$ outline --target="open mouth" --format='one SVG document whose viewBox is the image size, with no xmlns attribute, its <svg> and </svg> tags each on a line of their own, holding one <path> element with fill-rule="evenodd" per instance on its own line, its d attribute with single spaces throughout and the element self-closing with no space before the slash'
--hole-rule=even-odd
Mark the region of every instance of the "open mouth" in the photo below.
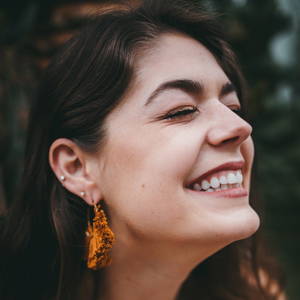
<svg viewBox="0 0 300 300">
<path fill-rule="evenodd" d="M 206 177 L 195 181 L 187 187 L 191 189 L 195 191 L 210 192 L 215 192 L 227 190 L 235 188 L 242 188 L 243 186 L 243 176 L 242 171 L 243 170 L 240 169 L 236 170 L 225 170 L 217 172 Z"/>
<path fill-rule="evenodd" d="M 220 195 L 225 195 L 231 197 L 244 196 L 248 194 L 246 189 L 244 187 L 243 182 L 244 178 L 243 173 L 245 162 L 243 160 L 239 161 L 228 162 L 218 166 L 204 173 L 189 183 L 186 187 L 190 190 L 202 193 L 212 193 Z"/>
</svg>

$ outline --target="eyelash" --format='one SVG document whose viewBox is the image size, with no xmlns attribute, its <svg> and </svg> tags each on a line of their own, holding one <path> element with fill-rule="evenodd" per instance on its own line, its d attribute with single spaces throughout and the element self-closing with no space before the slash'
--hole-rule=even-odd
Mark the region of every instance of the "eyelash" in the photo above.
<svg viewBox="0 0 300 300">
<path fill-rule="evenodd" d="M 187 106 L 179 108 L 177 108 L 177 109 L 167 113 L 167 114 L 163 116 L 163 119 L 170 120 L 174 119 L 178 119 L 183 118 L 192 114 L 199 111 L 198 107 L 196 106 L 190 105 L 192 106 Z"/>
<path fill-rule="evenodd" d="M 181 107 L 169 112 L 162 117 L 162 119 L 168 120 L 179 119 L 186 117 L 195 113 L 195 112 L 199 112 L 199 110 L 197 106 L 195 106 L 191 105 L 191 106 L 186 107 Z M 234 108 L 230 108 L 233 112 L 237 114 L 238 116 L 243 117 L 243 112 L 241 108 L 242 107 L 236 107 Z"/>
<path fill-rule="evenodd" d="M 244 113 L 241 107 L 236 107 L 234 108 L 230 108 L 233 112 L 242 118 L 244 117 Z"/>
</svg>

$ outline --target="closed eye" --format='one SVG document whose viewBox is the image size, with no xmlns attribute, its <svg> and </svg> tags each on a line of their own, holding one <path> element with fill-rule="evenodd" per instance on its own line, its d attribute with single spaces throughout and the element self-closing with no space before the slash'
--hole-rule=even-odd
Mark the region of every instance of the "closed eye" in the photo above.
<svg viewBox="0 0 300 300">
<path fill-rule="evenodd" d="M 167 120 L 178 119 L 183 119 L 192 117 L 193 114 L 199 111 L 197 107 L 198 106 L 189 105 L 191 106 L 186 106 L 178 108 L 169 112 L 165 115 L 164 114 L 163 119 Z"/>
<path fill-rule="evenodd" d="M 244 117 L 244 113 L 243 109 L 239 106 L 229 106 L 229 110 L 230 109 L 235 113 L 242 118 Z"/>
</svg>

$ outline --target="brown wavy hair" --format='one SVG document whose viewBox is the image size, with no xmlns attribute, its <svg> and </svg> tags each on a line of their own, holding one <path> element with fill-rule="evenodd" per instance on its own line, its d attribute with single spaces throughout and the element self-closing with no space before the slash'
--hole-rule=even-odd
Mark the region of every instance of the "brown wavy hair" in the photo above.
<svg viewBox="0 0 300 300">
<path fill-rule="evenodd" d="M 24 168 L 19 195 L 1 221 L 0 256 L 0 298 L 4 300 L 31 299 L 53 299 L 60 300 L 77 299 L 87 273 L 84 259 L 86 222 L 89 206 L 81 199 L 64 188 L 51 170 L 48 160 L 49 146 L 58 138 L 63 137 L 73 140 L 85 151 L 92 152 L 99 151 L 105 132 L 103 125 L 105 118 L 121 101 L 136 73 L 135 66 L 135 58 L 146 48 L 151 48 L 155 39 L 164 32 L 181 32 L 197 40 L 209 49 L 236 88 L 241 102 L 245 101 L 244 92 L 244 81 L 234 55 L 215 17 L 190 2 L 167 0 L 146 0 L 140 6 L 115 9 L 94 17 L 82 30 L 62 47 L 46 71 L 42 80 L 31 110 L 25 155 Z M 257 233 L 253 237 L 233 243 L 212 256 L 193 270 L 179 292 L 178 299 L 233 300 L 266 300 L 277 299 L 281 291 L 281 280 L 269 261 Z M 257 209 L 257 204 L 251 197 L 251 203 Z M 96 291 L 96 286 L 91 285 L 89 289 Z M 88 298 L 86 293 L 84 299 Z"/>
</svg>

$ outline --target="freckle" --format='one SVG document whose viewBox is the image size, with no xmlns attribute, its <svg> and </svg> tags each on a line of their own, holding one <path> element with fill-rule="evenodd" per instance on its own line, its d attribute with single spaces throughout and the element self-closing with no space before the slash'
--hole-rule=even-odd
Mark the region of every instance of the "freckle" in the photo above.
<svg viewBox="0 0 300 300">
<path fill-rule="evenodd" d="M 145 184 L 141 184 L 143 185 L 140 187 L 145 188 Z"/>
</svg>

